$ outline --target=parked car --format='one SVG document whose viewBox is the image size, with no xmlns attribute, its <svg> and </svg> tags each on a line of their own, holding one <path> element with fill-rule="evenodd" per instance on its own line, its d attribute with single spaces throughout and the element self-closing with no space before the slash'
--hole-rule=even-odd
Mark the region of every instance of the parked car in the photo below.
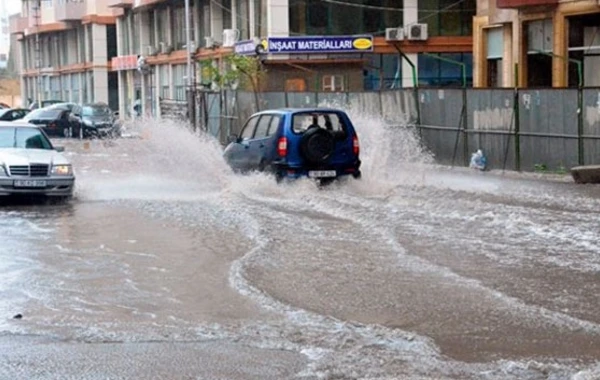
<svg viewBox="0 0 600 380">
<path fill-rule="evenodd" d="M 29 104 L 29 109 L 32 110 L 38 109 L 40 108 L 44 108 L 51 105 L 60 103 L 64 103 L 64 101 L 60 100 L 45 100 L 40 102 L 36 101 L 31 102 L 30 106 Z"/>
<path fill-rule="evenodd" d="M 0 121 L 0 196 L 17 195 L 37 195 L 53 197 L 59 197 L 65 199 L 72 197 L 75 183 L 75 178 L 71 164 L 62 153 L 64 149 L 60 147 L 54 147 L 41 127 L 25 123 Z"/>
<path fill-rule="evenodd" d="M 0 109 L 0 120 L 5 121 L 11 121 L 21 119 L 26 116 L 29 112 L 29 110 L 28 109 L 18 108 L 2 108 L 4 109 Z"/>
<path fill-rule="evenodd" d="M 83 128 L 83 137 L 88 137 L 92 136 L 101 137 L 121 137 L 121 126 L 120 122 L 108 105 L 104 103 L 91 103 L 82 105 L 80 115 L 82 128 Z"/>
<path fill-rule="evenodd" d="M 361 177 L 359 140 L 351 120 L 345 112 L 337 109 L 317 108 L 313 109 L 284 109 L 264 111 L 252 115 L 245 124 L 239 136 L 230 136 L 230 142 L 224 151 L 224 158 L 236 172 L 262 171 L 274 174 L 277 180 L 287 178 L 310 177 L 322 182 L 329 182 L 338 177 L 350 175 L 356 178 Z"/>
<path fill-rule="evenodd" d="M 69 102 L 63 102 L 59 103 L 55 103 L 47 106 L 44 108 L 54 108 L 59 107 L 66 108 L 73 113 L 77 113 L 77 110 L 81 108 L 80 107 L 77 103 Z"/>
<path fill-rule="evenodd" d="M 69 107 L 51 106 L 50 107 L 42 108 L 32 111 L 21 120 L 25 122 L 41 126 L 48 135 L 53 136 L 69 137 L 73 136 L 80 127 L 80 120 L 74 116 L 68 108 Z"/>
</svg>

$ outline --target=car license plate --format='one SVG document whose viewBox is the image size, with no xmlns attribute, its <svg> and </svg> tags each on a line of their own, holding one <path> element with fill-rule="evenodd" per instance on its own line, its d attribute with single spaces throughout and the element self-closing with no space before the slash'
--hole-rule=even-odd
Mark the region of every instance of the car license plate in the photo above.
<svg viewBox="0 0 600 380">
<path fill-rule="evenodd" d="M 312 178 L 325 178 L 336 177 L 336 171 L 334 170 L 323 170 L 321 171 L 310 171 L 308 172 L 308 176 Z"/>
<path fill-rule="evenodd" d="M 47 182 L 43 180 L 15 180 L 13 185 L 16 189 L 17 187 L 21 188 L 42 188 L 47 186 Z"/>
</svg>

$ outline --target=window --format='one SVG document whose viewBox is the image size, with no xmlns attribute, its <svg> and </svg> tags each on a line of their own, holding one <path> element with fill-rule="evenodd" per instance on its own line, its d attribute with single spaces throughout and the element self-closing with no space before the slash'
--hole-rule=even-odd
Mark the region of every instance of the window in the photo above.
<svg viewBox="0 0 600 380">
<path fill-rule="evenodd" d="M 184 7 L 175 7 L 171 9 L 171 21 L 173 37 L 173 46 L 175 50 L 182 50 L 186 42 L 185 14 L 185 10 Z"/>
<path fill-rule="evenodd" d="M 114 57 L 118 56 L 117 45 L 117 41 L 116 26 L 114 25 L 107 25 L 106 27 L 107 45 L 107 56 L 108 60 L 110 60 Z"/>
<path fill-rule="evenodd" d="M 318 0 L 308 0 L 308 11 L 307 20 L 308 18 L 307 32 L 310 34 L 326 34 L 327 30 L 329 15 L 329 4 L 322 2 Z"/>
<path fill-rule="evenodd" d="M 87 61 L 91 63 L 94 59 L 93 52 L 93 24 L 88 24 L 90 25 L 87 25 Z"/>
<path fill-rule="evenodd" d="M 241 136 L 242 140 L 247 140 L 251 139 L 254 133 L 255 128 L 258 121 L 258 116 L 251 118 L 246 124 L 244 128 L 241 133 L 240 138 Z"/>
<path fill-rule="evenodd" d="M 345 129 L 337 114 L 333 112 L 311 113 L 302 112 L 294 115 L 292 120 L 293 130 L 296 133 L 301 133 L 305 131 L 310 127 L 315 125 L 321 128 L 326 129 L 332 132 L 344 133 Z"/>
<path fill-rule="evenodd" d="M 339 91 L 344 91 L 344 77 L 340 75 L 324 75 L 322 81 L 322 85 L 323 91 L 332 91 L 330 92 Z"/>
<path fill-rule="evenodd" d="M 433 57 L 420 54 L 418 57 L 418 71 L 419 85 L 424 86 L 451 86 L 455 87 L 462 86 L 462 69 L 460 65 L 449 62 L 441 61 Z M 466 68 L 466 80 L 468 86 L 472 81 L 472 53 L 440 53 L 439 56 L 456 61 L 464 63 Z"/>
<path fill-rule="evenodd" d="M 231 29 L 232 27 L 233 17 L 236 17 L 231 13 L 232 5 L 232 0 L 221 0 L 222 7 L 221 10 L 222 11 L 223 29 Z M 206 1 L 212 2 L 215 0 L 208 0 Z M 210 36 L 210 32 L 206 34 Z M 217 11 L 219 7 L 217 5 Z"/>
<path fill-rule="evenodd" d="M 254 136 L 255 139 L 264 138 L 268 136 L 268 132 L 272 116 L 270 115 L 265 115 L 261 116 L 257 124 Z"/>
<path fill-rule="evenodd" d="M 148 43 L 151 47 L 155 47 L 156 45 L 155 33 L 156 29 L 155 18 L 155 14 L 154 10 L 152 10 L 148 12 L 147 28 L 148 38 Z"/>
<path fill-rule="evenodd" d="M 332 35 L 366 33 L 371 34 L 382 34 L 386 27 L 397 27 L 403 25 L 403 0 L 346 0 L 342 2 L 329 3 L 321 0 L 289 0 L 289 17 L 290 33 L 298 35 Z"/>
<path fill-rule="evenodd" d="M 277 132 L 281 119 L 282 118 L 278 115 L 273 115 L 269 125 L 269 129 L 267 133 L 267 136 L 271 136 L 275 134 Z"/>
<path fill-rule="evenodd" d="M 141 24 L 140 19 L 141 15 L 140 13 L 137 13 L 133 14 L 133 24 L 131 25 L 132 33 L 132 44 L 130 53 L 135 54 L 139 54 L 141 53 L 140 44 L 140 32 Z"/>
<path fill-rule="evenodd" d="M 185 93 L 185 85 L 184 78 L 186 66 L 184 65 L 173 65 L 172 68 L 173 79 L 174 89 L 174 100 L 186 100 Z"/>
<path fill-rule="evenodd" d="M 427 24 L 429 36 L 465 36 L 472 35 L 472 18 L 475 14 L 476 6 L 475 0 L 466 0 L 458 2 L 454 0 L 420 0 L 419 4 L 418 19 Z"/>
<path fill-rule="evenodd" d="M 161 93 L 160 96 L 164 99 L 170 99 L 171 95 L 170 94 L 170 79 L 169 66 L 168 64 L 166 65 L 162 65 L 160 68 Z"/>
<path fill-rule="evenodd" d="M 82 63 L 85 62 L 85 26 L 80 26 L 82 27 L 79 27 L 77 32 L 78 46 L 78 63 Z"/>
<path fill-rule="evenodd" d="M 249 33 L 250 33 L 249 28 L 249 21 L 250 23 L 249 14 L 249 0 L 236 0 L 236 24 L 237 28 L 240 32 L 240 37 L 239 35 L 240 40 L 244 40 L 250 38 Z"/>
</svg>

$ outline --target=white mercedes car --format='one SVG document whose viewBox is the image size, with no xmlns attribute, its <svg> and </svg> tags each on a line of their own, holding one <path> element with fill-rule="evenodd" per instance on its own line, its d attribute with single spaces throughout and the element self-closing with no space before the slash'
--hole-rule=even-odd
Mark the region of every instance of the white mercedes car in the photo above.
<svg viewBox="0 0 600 380">
<path fill-rule="evenodd" d="M 66 199 L 71 198 L 74 190 L 75 180 L 72 166 L 65 156 L 61 153 L 64 149 L 60 147 L 54 147 L 48 137 L 41 128 L 31 124 L 16 122 L 0 122 L 0 196 L 19 195 L 35 195 Z"/>
</svg>

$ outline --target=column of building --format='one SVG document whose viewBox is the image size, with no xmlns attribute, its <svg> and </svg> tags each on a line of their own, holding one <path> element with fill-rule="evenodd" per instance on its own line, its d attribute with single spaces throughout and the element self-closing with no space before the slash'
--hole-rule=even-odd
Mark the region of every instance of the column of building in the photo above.
<svg viewBox="0 0 600 380">
<path fill-rule="evenodd" d="M 418 73 L 418 54 L 412 53 L 414 54 L 407 54 L 406 59 L 402 59 L 402 67 L 401 71 L 402 75 L 402 87 L 414 87 L 413 68 L 411 64 L 414 65 L 415 75 Z M 418 23 L 418 0 L 404 0 L 403 25 L 406 27 Z"/>
<path fill-rule="evenodd" d="M 90 32 L 92 36 L 92 65 L 93 69 L 92 74 L 92 101 L 101 102 L 108 104 L 109 100 L 108 77 L 108 69 L 106 66 L 108 60 L 107 51 L 107 31 L 106 25 L 98 24 L 91 24 Z"/>
</svg>

